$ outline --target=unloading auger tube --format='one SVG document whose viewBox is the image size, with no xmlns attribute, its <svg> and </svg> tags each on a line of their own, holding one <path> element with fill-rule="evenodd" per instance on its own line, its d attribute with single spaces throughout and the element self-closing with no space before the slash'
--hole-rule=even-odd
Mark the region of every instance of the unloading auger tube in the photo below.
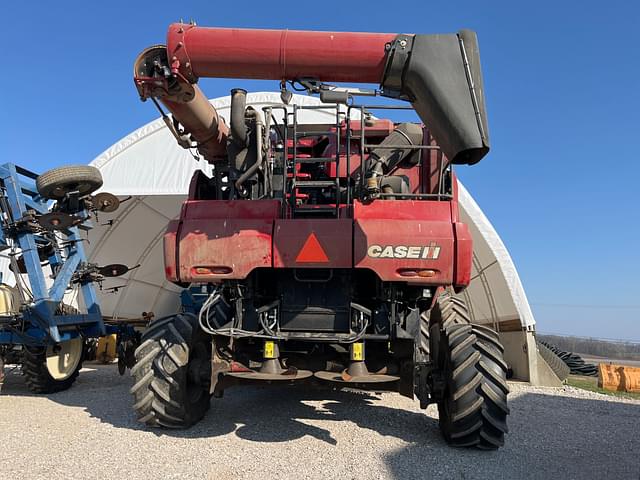
<svg viewBox="0 0 640 480">
<path fill-rule="evenodd" d="M 409 100 L 423 122 L 427 125 L 445 155 L 453 164 L 475 164 L 489 152 L 489 137 L 477 37 L 473 31 L 463 30 L 456 34 L 395 34 L 213 28 L 204 28 L 189 24 L 176 23 L 169 26 L 166 46 L 154 46 L 143 51 L 135 61 L 134 79 L 142 100 L 159 98 L 183 129 L 165 120 L 183 146 L 190 139 L 206 159 L 213 162 L 224 157 L 229 130 L 195 83 L 202 77 L 290 80 L 312 79 L 325 82 L 351 82 L 380 84 L 382 95 Z"/>
</svg>

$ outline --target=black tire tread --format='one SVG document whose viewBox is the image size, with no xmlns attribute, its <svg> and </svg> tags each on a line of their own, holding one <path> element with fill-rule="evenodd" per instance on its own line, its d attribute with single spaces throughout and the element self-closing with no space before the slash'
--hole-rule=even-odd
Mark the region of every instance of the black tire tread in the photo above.
<svg viewBox="0 0 640 480">
<path fill-rule="evenodd" d="M 136 363 L 130 371 L 135 382 L 130 391 L 134 398 L 134 409 L 140 422 L 152 427 L 181 428 L 189 427 L 204 417 L 209 407 L 209 396 L 204 397 L 195 404 L 188 405 L 185 399 L 185 381 L 188 366 L 190 349 L 197 327 L 197 318 L 191 314 L 182 314 L 159 319 L 152 323 L 142 336 L 142 341 L 135 353 Z"/>
<path fill-rule="evenodd" d="M 443 293 L 436 300 L 437 308 L 443 323 L 452 324 L 450 323 L 462 324 L 469 323 L 468 309 L 462 300 L 447 293 Z M 431 322 L 430 317 L 430 312 L 426 311 L 421 313 L 420 332 L 420 341 L 419 348 L 424 355 L 428 356 L 430 352 L 430 333 L 429 331 Z M 451 301 L 444 301 L 445 298 L 451 299 Z"/>
<path fill-rule="evenodd" d="M 39 394 L 47 394 L 59 392 L 69 389 L 76 380 L 82 367 L 82 358 L 77 367 L 70 377 L 64 380 L 55 380 L 48 372 L 46 366 L 46 348 L 42 347 L 25 347 L 22 352 L 22 361 L 21 370 L 28 388 L 31 392 Z"/>
<path fill-rule="evenodd" d="M 444 400 L 439 403 L 441 429 L 444 437 L 450 445 L 458 447 L 476 447 L 482 449 L 496 449 L 504 444 L 504 435 L 508 432 L 507 417 L 509 410 L 507 403 L 508 386 L 506 380 L 507 366 L 503 359 L 504 348 L 499 342 L 497 333 L 487 327 L 470 323 L 468 311 L 464 303 L 447 293 L 439 295 L 437 307 L 443 313 L 434 317 L 441 319 L 441 350 L 446 350 L 448 357 L 448 366 L 447 390 Z M 448 409 L 445 409 L 444 402 L 448 402 Z"/>
</svg>

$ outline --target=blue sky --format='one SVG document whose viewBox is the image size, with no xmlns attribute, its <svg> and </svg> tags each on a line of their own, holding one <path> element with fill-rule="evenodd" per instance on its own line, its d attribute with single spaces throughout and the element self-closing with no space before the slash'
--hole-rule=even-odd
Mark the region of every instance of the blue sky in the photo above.
<svg viewBox="0 0 640 480">
<path fill-rule="evenodd" d="M 538 331 L 640 341 L 639 248 L 640 227 L 637 200 L 640 159 L 636 150 L 640 135 L 640 69 L 636 31 L 640 22 L 640 5 L 636 2 L 499 2 L 411 1 L 386 3 L 351 1 L 338 8 L 333 3 L 259 2 L 258 6 L 239 2 L 59 2 L 1 2 L 0 15 L 5 20 L 0 35 L 4 73 L 0 77 L 0 158 L 40 171 L 65 163 L 86 163 L 131 131 L 157 116 L 152 106 L 138 101 L 131 77 L 133 59 L 145 46 L 164 42 L 166 28 L 172 21 L 195 19 L 199 25 L 214 26 L 425 33 L 452 32 L 471 27 L 479 34 L 492 140 L 492 152 L 475 167 L 459 167 L 457 172 L 495 226 L 514 258 L 538 322 Z M 225 96 L 233 85 L 253 90 L 276 89 L 276 82 L 209 80 L 201 82 L 208 97 Z"/>
</svg>

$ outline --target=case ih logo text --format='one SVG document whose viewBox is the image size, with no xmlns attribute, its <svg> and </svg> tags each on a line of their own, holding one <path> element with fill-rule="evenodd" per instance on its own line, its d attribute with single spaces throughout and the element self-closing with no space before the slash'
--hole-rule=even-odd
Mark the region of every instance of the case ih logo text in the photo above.
<svg viewBox="0 0 640 480">
<path fill-rule="evenodd" d="M 434 260 L 438 259 L 440 253 L 441 247 L 432 241 L 429 245 L 425 246 L 387 245 L 372 245 L 368 247 L 367 254 L 369 257 L 376 258 L 417 259 L 425 259 Z"/>
</svg>

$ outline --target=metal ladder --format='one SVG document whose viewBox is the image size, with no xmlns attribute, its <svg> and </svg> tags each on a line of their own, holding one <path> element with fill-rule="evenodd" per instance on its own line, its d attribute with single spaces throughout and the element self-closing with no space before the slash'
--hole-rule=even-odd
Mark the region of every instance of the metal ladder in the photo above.
<svg viewBox="0 0 640 480">
<path fill-rule="evenodd" d="M 330 216 L 329 218 L 339 218 L 341 202 L 340 181 L 341 127 L 341 113 L 338 105 L 335 106 L 336 114 L 336 120 L 335 131 L 298 131 L 298 111 L 320 109 L 325 110 L 331 106 L 325 105 L 315 106 L 303 106 L 293 105 L 293 112 L 287 113 L 286 116 L 292 116 L 292 150 L 290 159 L 289 147 L 285 144 L 285 156 L 286 160 L 285 171 L 286 180 L 290 180 L 288 187 L 284 190 L 289 193 L 289 201 L 293 218 L 312 217 L 317 215 Z M 334 137 L 336 142 L 336 156 L 331 158 L 323 157 L 304 157 L 298 151 L 298 141 L 305 138 L 323 136 Z M 299 165 L 328 163 L 335 162 L 336 166 L 336 177 L 324 180 L 307 180 L 300 178 L 297 170 Z M 319 192 L 330 187 L 334 192 L 335 205 L 299 205 L 297 191 L 301 188 L 305 193 L 315 190 Z M 289 179 L 289 169 L 291 169 L 291 178 Z"/>
</svg>

